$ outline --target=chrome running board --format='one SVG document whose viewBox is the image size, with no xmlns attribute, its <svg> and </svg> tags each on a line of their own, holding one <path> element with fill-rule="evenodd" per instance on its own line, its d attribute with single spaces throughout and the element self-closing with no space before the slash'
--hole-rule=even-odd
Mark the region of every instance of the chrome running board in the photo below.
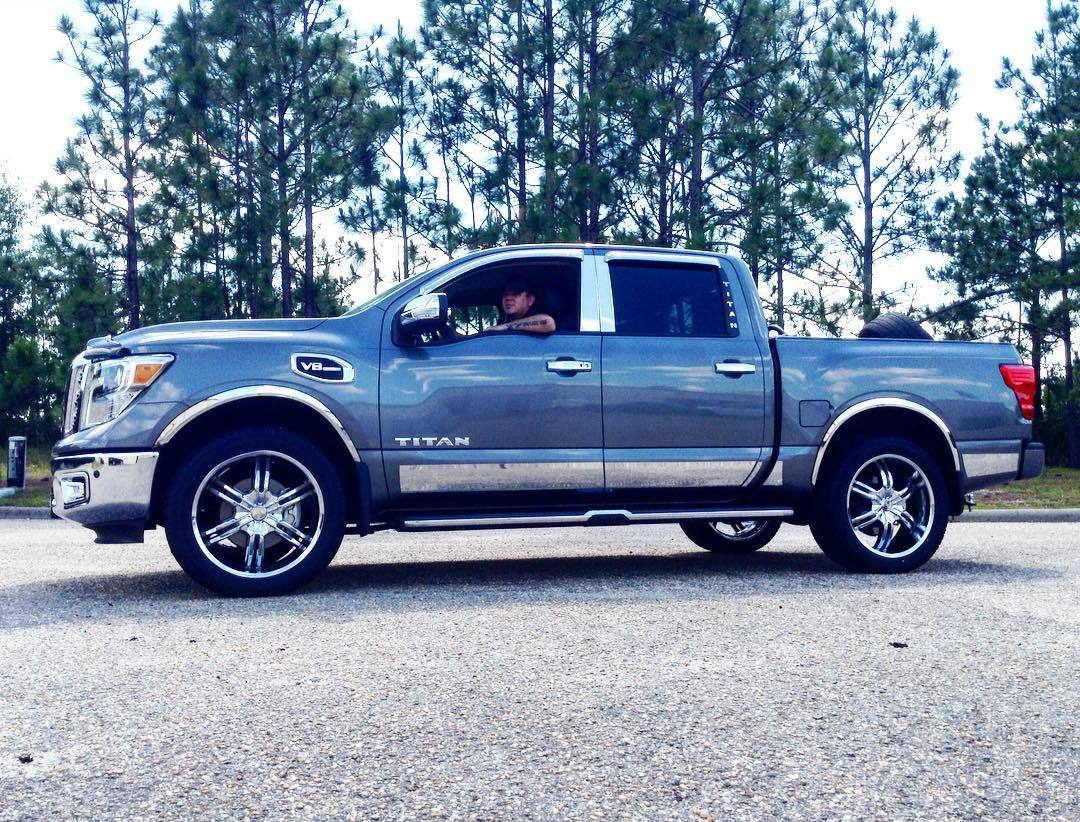
<svg viewBox="0 0 1080 822">
<path fill-rule="evenodd" d="M 631 511 L 626 509 L 607 509 L 591 510 L 581 513 L 520 514 L 503 514 L 484 516 L 438 517 L 419 517 L 402 520 L 400 530 L 470 528 L 593 525 L 614 525 L 640 523 L 668 523 L 688 520 L 757 519 L 792 517 L 794 511 L 790 508 L 740 508 L 732 509 Z"/>
</svg>

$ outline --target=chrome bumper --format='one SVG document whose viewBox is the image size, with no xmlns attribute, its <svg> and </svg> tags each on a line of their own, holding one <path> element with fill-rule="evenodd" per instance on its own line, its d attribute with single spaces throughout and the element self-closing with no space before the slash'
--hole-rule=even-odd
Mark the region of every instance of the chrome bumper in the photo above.
<svg viewBox="0 0 1080 822">
<path fill-rule="evenodd" d="M 140 542 L 149 513 L 152 485 L 158 457 L 157 452 L 117 452 L 58 456 L 52 460 L 53 475 L 52 508 L 55 515 L 97 531 L 99 542 Z"/>
</svg>

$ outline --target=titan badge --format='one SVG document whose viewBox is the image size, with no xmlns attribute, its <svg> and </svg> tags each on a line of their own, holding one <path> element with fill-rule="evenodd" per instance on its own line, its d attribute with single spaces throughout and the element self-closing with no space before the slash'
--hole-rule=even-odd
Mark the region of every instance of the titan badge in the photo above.
<svg viewBox="0 0 1080 822">
<path fill-rule="evenodd" d="M 440 437 L 395 437 L 394 439 L 399 447 L 470 447 L 470 437 L 450 437 L 442 436 Z"/>
</svg>

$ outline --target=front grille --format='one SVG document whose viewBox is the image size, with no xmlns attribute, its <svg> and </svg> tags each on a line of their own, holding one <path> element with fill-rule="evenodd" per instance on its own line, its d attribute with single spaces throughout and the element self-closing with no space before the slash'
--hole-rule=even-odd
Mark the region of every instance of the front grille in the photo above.
<svg viewBox="0 0 1080 822">
<path fill-rule="evenodd" d="M 73 362 L 70 374 L 63 417 L 63 435 L 67 436 L 77 431 L 82 401 L 83 389 L 90 364 L 78 356 Z"/>
</svg>

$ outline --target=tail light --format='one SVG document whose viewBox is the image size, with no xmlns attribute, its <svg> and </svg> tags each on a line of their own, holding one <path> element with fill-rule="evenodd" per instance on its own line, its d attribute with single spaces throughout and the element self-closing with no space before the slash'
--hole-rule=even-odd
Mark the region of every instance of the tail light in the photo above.
<svg viewBox="0 0 1080 822">
<path fill-rule="evenodd" d="M 1034 370 L 1030 365 L 1000 364 L 999 369 L 1006 385 L 1015 393 L 1023 417 L 1028 420 L 1033 420 L 1035 411 L 1036 393 L 1036 386 Z"/>
</svg>

